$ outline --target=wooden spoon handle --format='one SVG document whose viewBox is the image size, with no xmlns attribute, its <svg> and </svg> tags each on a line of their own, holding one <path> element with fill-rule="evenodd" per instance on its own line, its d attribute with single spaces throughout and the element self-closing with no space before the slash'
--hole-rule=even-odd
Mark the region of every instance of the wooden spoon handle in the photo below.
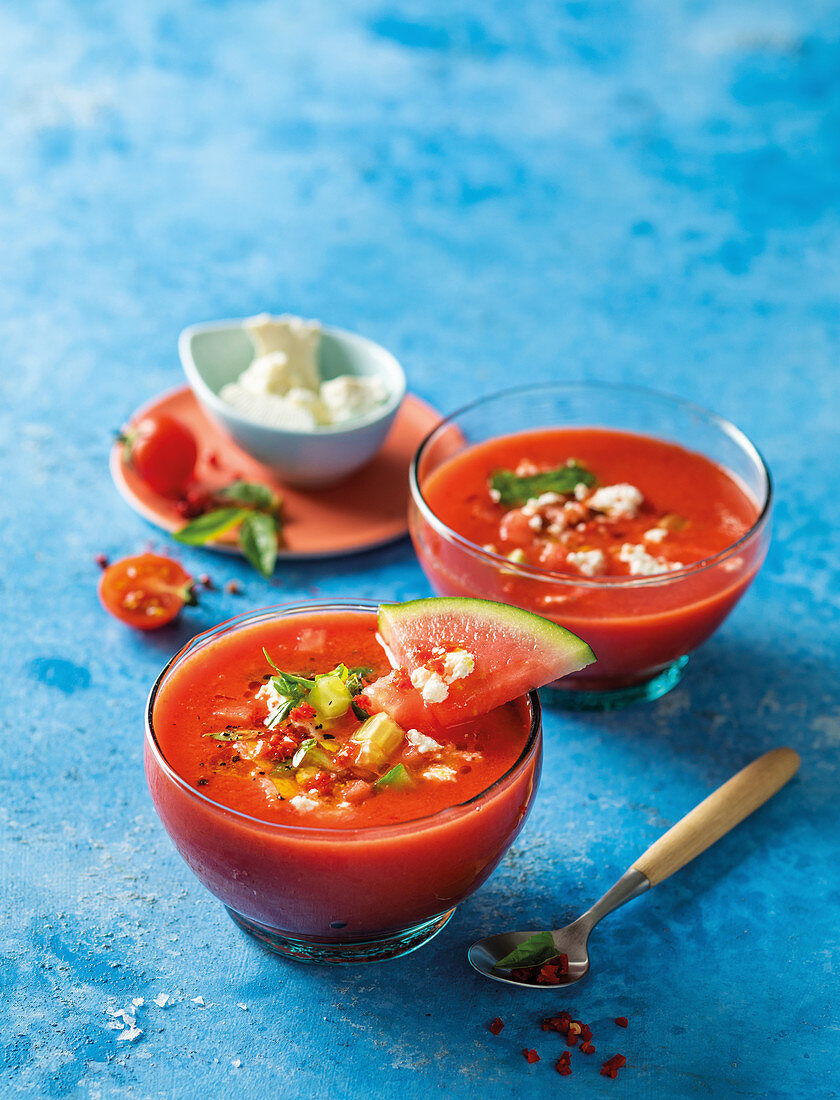
<svg viewBox="0 0 840 1100">
<path fill-rule="evenodd" d="M 800 765 L 800 757 L 792 748 L 780 747 L 766 753 L 749 764 L 710 795 L 650 846 L 644 854 L 633 864 L 633 868 L 643 873 L 653 885 L 663 881 L 709 847 L 764 803 L 793 777 Z"/>
</svg>

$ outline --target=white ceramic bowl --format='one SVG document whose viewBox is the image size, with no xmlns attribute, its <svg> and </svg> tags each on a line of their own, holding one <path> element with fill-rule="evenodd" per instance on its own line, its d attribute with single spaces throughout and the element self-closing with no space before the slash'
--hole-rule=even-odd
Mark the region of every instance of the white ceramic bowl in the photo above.
<svg viewBox="0 0 840 1100">
<path fill-rule="evenodd" d="M 340 481 L 372 459 L 384 443 L 406 392 L 405 374 L 395 356 L 369 339 L 340 329 L 323 328 L 318 357 L 323 380 L 346 374 L 381 377 L 390 396 L 386 402 L 350 422 L 302 432 L 262 425 L 246 418 L 217 396 L 224 385 L 235 380 L 254 358 L 253 346 L 241 320 L 229 320 L 189 326 L 179 336 L 179 356 L 190 386 L 205 412 L 248 454 L 272 470 L 280 479 L 299 487 L 320 488 Z"/>
</svg>

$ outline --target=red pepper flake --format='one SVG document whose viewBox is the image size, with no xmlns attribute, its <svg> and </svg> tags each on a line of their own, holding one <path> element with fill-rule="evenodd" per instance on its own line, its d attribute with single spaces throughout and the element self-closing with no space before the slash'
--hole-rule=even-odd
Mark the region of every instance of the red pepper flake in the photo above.
<svg viewBox="0 0 840 1100">
<path fill-rule="evenodd" d="M 109 564 L 109 560 L 107 556 L 103 553 L 97 553 L 94 557 L 93 561 L 103 569 L 103 570 L 107 568 Z"/>
<path fill-rule="evenodd" d="M 541 966 L 538 971 L 536 979 L 538 984 L 543 984 L 556 985 L 560 983 L 560 978 L 558 965 L 547 962 Z"/>
<path fill-rule="evenodd" d="M 542 1021 L 542 1030 L 547 1031 L 554 1031 L 564 1035 L 568 1033 L 571 1021 L 571 1017 L 569 1013 L 565 1011 L 561 1011 L 557 1016 L 547 1018 Z"/>
<path fill-rule="evenodd" d="M 233 595 L 238 595 L 242 593 L 242 588 L 239 582 L 235 580 L 230 580 L 225 585 L 225 591 Z"/>
<path fill-rule="evenodd" d="M 580 1045 L 580 1049 L 582 1053 L 586 1054 L 590 1054 L 595 1052 L 595 1047 L 589 1040 L 583 1041 Z"/>
<path fill-rule="evenodd" d="M 628 1019 L 625 1017 L 618 1017 L 614 1021 L 617 1026 L 624 1028 L 628 1028 Z"/>
<path fill-rule="evenodd" d="M 311 704 L 304 702 L 290 711 L 289 717 L 293 722 L 300 721 L 305 721 L 316 717 L 316 710 Z"/>
<path fill-rule="evenodd" d="M 536 967 L 522 967 L 520 968 L 513 968 L 510 973 L 510 976 L 513 981 L 530 984 L 533 979 L 537 969 Z"/>
<path fill-rule="evenodd" d="M 558 1073 L 564 1076 L 571 1075 L 572 1071 L 570 1063 L 571 1054 L 566 1050 L 560 1057 L 555 1064 L 555 1068 Z"/>
<path fill-rule="evenodd" d="M 354 701 L 358 707 L 367 711 L 371 709 L 372 705 L 371 701 L 367 695 L 363 693 L 360 693 L 354 696 Z"/>
<path fill-rule="evenodd" d="M 504 1027 L 503 1021 L 498 1016 L 490 1022 L 489 1027 L 490 1032 L 494 1035 L 500 1034 Z"/>
<path fill-rule="evenodd" d="M 540 1057 L 535 1049 L 523 1049 L 523 1056 L 530 1065 L 540 1061 Z"/>
<path fill-rule="evenodd" d="M 617 1075 L 618 1070 L 626 1065 L 626 1057 L 620 1054 L 615 1054 L 602 1065 L 600 1072 L 602 1076 L 606 1076 L 615 1079 Z"/>
<path fill-rule="evenodd" d="M 397 690 L 406 691 L 413 687 L 407 668 L 401 667 L 395 670 L 392 674 L 392 681 L 393 685 Z"/>
<path fill-rule="evenodd" d="M 592 1032 L 590 1027 L 586 1024 L 581 1024 L 581 1028 L 580 1037 L 582 1042 L 588 1042 L 592 1037 Z"/>
</svg>

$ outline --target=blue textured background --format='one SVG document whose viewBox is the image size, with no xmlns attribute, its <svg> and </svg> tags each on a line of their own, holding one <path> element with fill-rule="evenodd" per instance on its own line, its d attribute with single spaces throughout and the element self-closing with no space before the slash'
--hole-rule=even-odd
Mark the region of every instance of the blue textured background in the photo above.
<svg viewBox="0 0 840 1100">
<path fill-rule="evenodd" d="M 3 919 L 0 931 L 0 1081 L 4 1097 L 192 1098 L 199 1082 L 211 1097 L 549 1097 L 570 1089 L 582 1096 L 834 1097 L 840 1069 L 837 987 L 840 702 L 837 683 L 838 352 L 840 348 L 840 9 L 814 0 L 643 2 L 305 0 L 286 2 L 16 4 L 0 2 L 0 450 L 7 501 L 0 541 L 4 698 L 0 790 Z M 448 409 L 517 375 L 642 381 L 699 400 L 739 422 L 769 457 L 778 491 L 774 545 L 762 576 L 722 631 L 693 661 L 682 687 L 657 704 L 603 717 L 548 716 L 546 780 L 532 821 L 502 867 L 428 948 L 403 960 L 359 970 L 306 969 L 271 958 L 239 934 L 181 864 L 156 821 L 141 775 L 142 709 L 148 686 L 167 657 L 190 633 L 249 607 L 314 593 L 400 598 L 429 591 L 407 543 L 341 562 L 279 569 L 273 590 L 237 562 L 184 551 L 187 566 L 244 582 L 244 597 L 213 593 L 175 629 L 140 638 L 105 616 L 96 602 L 94 552 L 131 553 L 155 534 L 119 501 L 106 473 L 110 434 L 140 401 L 180 381 L 175 337 L 186 323 L 266 309 L 296 311 L 373 336 L 402 358 L 415 391 Z M 781 742 L 802 750 L 801 776 L 756 817 L 671 881 L 608 920 L 596 934 L 594 974 L 567 997 L 506 990 L 473 975 L 464 948 L 479 931 L 563 920 L 594 897 L 667 825 L 751 756 Z M 537 1029 L 544 1008 L 566 1005 L 595 1026 L 597 1055 L 576 1058 L 571 1082 L 551 1068 L 560 1046 Z M 141 996 L 139 1041 L 117 1045 L 105 1009 Z M 598 1076 L 600 1060 L 620 1049 L 631 1063 L 616 1082 Z M 508 1026 L 494 1039 L 485 1024 L 498 1013 Z M 526 1066 L 522 1047 L 537 1046 L 544 1061 Z M 632 1019 L 627 1033 L 608 1022 L 620 1012 Z M 162 991 L 176 1000 L 161 1011 L 150 1000 Z"/>
</svg>

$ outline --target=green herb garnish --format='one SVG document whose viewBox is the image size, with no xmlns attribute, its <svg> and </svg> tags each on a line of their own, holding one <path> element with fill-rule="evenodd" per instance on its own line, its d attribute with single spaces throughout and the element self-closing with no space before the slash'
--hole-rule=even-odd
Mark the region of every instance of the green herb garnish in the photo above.
<svg viewBox="0 0 840 1100">
<path fill-rule="evenodd" d="M 508 970 L 519 967 L 540 965 L 559 955 L 551 932 L 546 931 L 536 933 L 525 940 L 506 956 L 493 965 L 495 970 Z"/>
<path fill-rule="evenodd" d="M 262 576 L 269 578 L 273 574 L 278 552 L 278 529 L 276 517 L 263 512 L 253 511 L 244 518 L 241 525 L 239 535 L 240 546 L 247 560 Z"/>
<path fill-rule="evenodd" d="M 310 738 L 303 741 L 295 753 L 292 759 L 292 766 L 296 768 L 303 762 L 308 752 L 318 744 L 317 739 Z"/>
<path fill-rule="evenodd" d="M 235 527 L 239 527 L 239 543 L 245 557 L 260 574 L 267 578 L 273 573 L 282 536 L 282 498 L 265 485 L 238 480 L 214 494 L 216 500 L 231 502 L 223 507 L 213 509 L 194 519 L 174 534 L 175 540 L 190 545 L 202 545 L 219 538 Z"/>
<path fill-rule="evenodd" d="M 344 670 L 348 673 L 344 678 L 347 688 L 353 696 L 360 694 L 364 691 L 365 686 L 364 679 L 369 678 L 373 673 L 372 667 L 364 666 L 359 666 Z"/>
<path fill-rule="evenodd" d="M 589 470 L 575 463 L 533 475 L 520 477 L 510 470 L 498 470 L 490 477 L 490 488 L 493 495 L 498 494 L 498 503 L 509 508 L 524 504 L 527 500 L 536 498 L 545 493 L 569 494 L 574 492 L 576 485 L 582 483 L 588 487 L 595 485 L 597 480 Z"/>
<path fill-rule="evenodd" d="M 240 508 L 226 507 L 208 512 L 199 516 L 175 533 L 173 537 L 178 541 L 190 545 L 202 545 L 221 536 L 242 522 L 251 512 Z"/>
<path fill-rule="evenodd" d="M 219 498 L 230 501 L 241 506 L 253 508 L 266 512 L 279 513 L 282 498 L 265 484 L 237 480 L 214 494 Z"/>
</svg>

